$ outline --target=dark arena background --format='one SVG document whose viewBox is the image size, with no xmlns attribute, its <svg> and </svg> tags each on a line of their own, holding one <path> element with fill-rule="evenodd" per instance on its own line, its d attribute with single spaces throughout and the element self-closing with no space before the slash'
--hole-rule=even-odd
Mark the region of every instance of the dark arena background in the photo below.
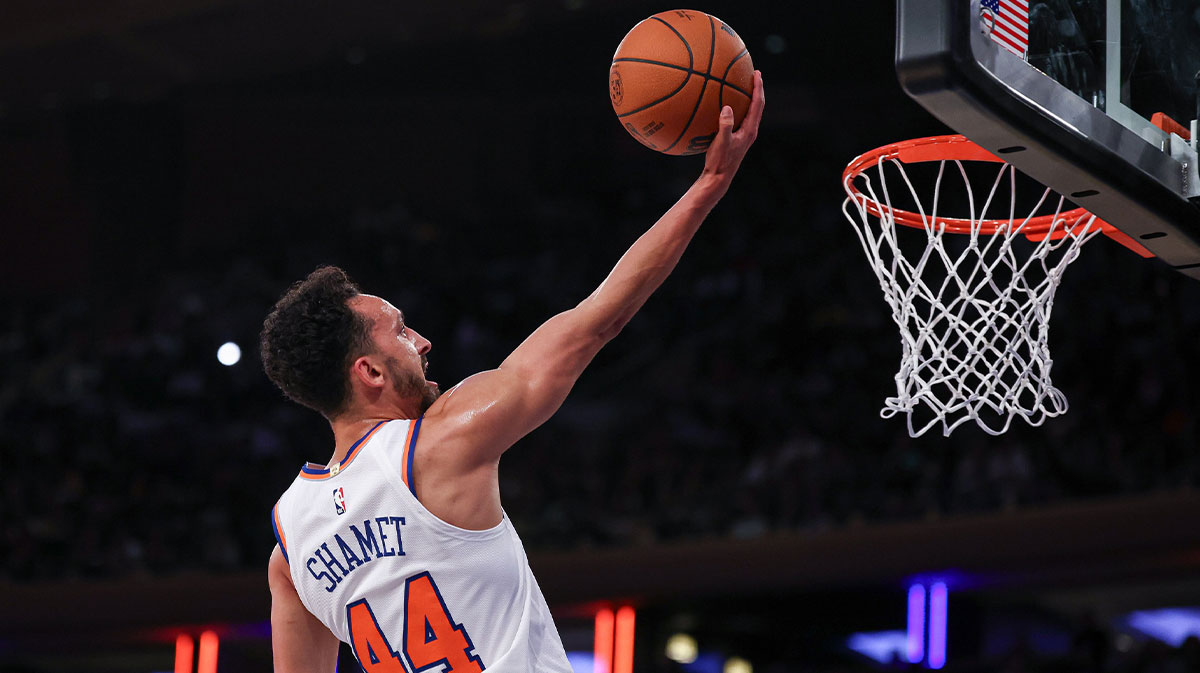
<svg viewBox="0 0 1200 673">
<path fill-rule="evenodd" d="M 621 38 L 640 18 L 674 7 L 627 0 L 285 2 L 281 0 L 16 0 L 0 9 L 0 577 L 0 672 L 233 673 L 270 670 L 269 510 L 305 460 L 326 461 L 332 440 L 323 419 L 284 400 L 262 373 L 255 345 L 263 317 L 285 287 L 323 262 L 342 265 L 370 292 L 390 298 L 432 342 L 430 378 L 449 383 L 496 364 L 544 319 L 580 301 L 698 174 L 703 159 L 661 156 L 637 144 L 616 121 L 607 96 L 608 61 Z M 1062 283 L 1050 334 L 1055 380 L 1072 404 L 1067 415 L 991 438 L 973 427 L 909 440 L 903 421 L 878 417 L 899 360 L 898 335 L 854 232 L 842 217 L 841 169 L 856 155 L 888 142 L 947 131 L 900 90 L 893 68 L 895 9 L 891 2 L 712 2 L 700 7 L 736 27 L 765 78 L 768 102 L 761 133 L 735 182 L 664 287 L 592 365 L 558 415 L 507 453 L 500 473 L 505 508 L 521 535 L 577 672 L 785 673 L 911 669 L 1179 673 L 1200 669 L 1200 509 L 1196 374 L 1200 372 L 1200 285 L 1102 238 L 1089 243 Z M 338 670 L 358 670 L 345 648 Z"/>
</svg>

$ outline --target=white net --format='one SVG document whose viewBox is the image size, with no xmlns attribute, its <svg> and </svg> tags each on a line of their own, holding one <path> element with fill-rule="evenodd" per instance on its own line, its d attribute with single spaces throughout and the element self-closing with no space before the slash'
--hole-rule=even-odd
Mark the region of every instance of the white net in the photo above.
<svg viewBox="0 0 1200 673">
<path fill-rule="evenodd" d="M 843 183 L 849 195 L 842 208 L 857 232 L 900 332 L 902 351 L 895 396 L 887 398 L 880 416 L 906 415 L 909 434 L 915 438 L 940 425 L 944 436 L 971 420 L 990 435 L 1004 434 L 1015 417 L 1035 426 L 1068 410 L 1065 395 L 1052 385 L 1048 325 L 1055 293 L 1065 269 L 1078 255 L 1082 244 L 1101 230 L 1095 216 L 1080 210 L 1065 211 L 1064 199 L 1049 189 L 1018 202 L 1018 174 L 1009 164 L 972 162 L 972 172 L 959 160 L 944 160 L 924 165 L 936 171 L 930 197 L 922 198 L 900 159 L 883 155 L 854 175 L 849 169 Z M 988 191 L 971 190 L 972 177 Z M 975 169 L 981 167 L 987 171 L 982 181 Z M 942 214 L 952 206 L 966 211 Z"/>
</svg>

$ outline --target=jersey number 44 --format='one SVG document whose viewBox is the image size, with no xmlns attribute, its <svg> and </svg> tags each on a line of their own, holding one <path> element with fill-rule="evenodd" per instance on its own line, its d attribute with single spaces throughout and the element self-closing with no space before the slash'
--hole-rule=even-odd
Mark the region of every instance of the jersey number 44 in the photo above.
<svg viewBox="0 0 1200 673">
<path fill-rule="evenodd" d="M 351 645 L 358 660 L 366 673 L 417 673 L 439 665 L 445 673 L 479 673 L 485 669 L 464 627 L 454 621 L 431 575 L 426 571 L 406 579 L 404 595 L 404 624 L 399 642 L 401 649 L 396 651 L 382 630 L 366 598 L 351 603 L 346 606 Z"/>
</svg>

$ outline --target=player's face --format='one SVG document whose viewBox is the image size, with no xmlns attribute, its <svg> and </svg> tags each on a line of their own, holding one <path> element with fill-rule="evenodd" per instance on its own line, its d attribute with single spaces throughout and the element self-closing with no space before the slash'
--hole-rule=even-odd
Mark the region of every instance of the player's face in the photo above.
<svg viewBox="0 0 1200 673">
<path fill-rule="evenodd" d="M 423 413 L 441 394 L 436 382 L 427 380 L 425 376 L 428 366 L 427 354 L 431 349 L 431 343 L 405 322 L 402 312 L 385 300 L 369 295 L 362 295 L 352 300 L 352 307 L 360 312 L 372 322 L 371 334 L 378 354 L 383 356 L 386 369 L 394 390 L 402 399 L 420 399 L 420 409 Z"/>
</svg>

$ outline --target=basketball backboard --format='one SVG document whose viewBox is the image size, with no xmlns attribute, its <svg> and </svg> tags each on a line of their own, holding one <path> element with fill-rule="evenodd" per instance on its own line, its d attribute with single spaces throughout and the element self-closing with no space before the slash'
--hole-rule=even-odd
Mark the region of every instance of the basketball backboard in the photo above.
<svg viewBox="0 0 1200 673">
<path fill-rule="evenodd" d="M 1142 0 L 898 0 L 897 73 L 906 92 L 945 124 L 1131 236 L 1172 267 L 1200 280 L 1200 180 L 1196 154 L 1200 91 L 1200 0 L 1153 2 Z"/>
</svg>

